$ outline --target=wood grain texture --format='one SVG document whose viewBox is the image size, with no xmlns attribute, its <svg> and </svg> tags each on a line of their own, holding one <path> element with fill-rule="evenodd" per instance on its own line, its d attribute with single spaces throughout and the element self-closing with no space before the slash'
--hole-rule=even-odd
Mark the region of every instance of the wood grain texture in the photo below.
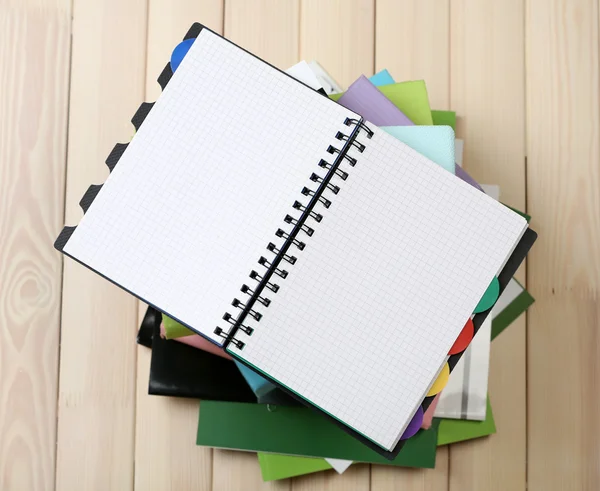
<svg viewBox="0 0 600 491">
<path fill-rule="evenodd" d="M 480 182 L 500 185 L 502 202 L 523 209 L 525 204 L 524 28 L 524 0 L 456 0 L 451 3 L 451 106 L 459 116 L 458 134 L 465 138 L 465 168 Z M 526 486 L 526 338 L 524 319 L 521 319 L 493 343 L 490 370 L 489 390 L 499 433 L 488 438 L 452 446 L 450 452 L 450 490 L 524 490 Z M 518 276 L 523 279 L 523 270 Z"/>
<path fill-rule="evenodd" d="M 53 250 L 52 243 L 61 229 L 64 216 L 64 178 L 66 153 L 70 42 L 70 1 L 37 1 L 0 3 L 0 375 L 0 490 L 9 491 L 54 489 L 57 385 L 62 261 L 60 254 Z"/>
<path fill-rule="evenodd" d="M 290 479 L 268 482 L 263 482 L 261 475 L 256 453 L 252 452 L 238 452 L 226 450 L 214 449 L 214 463 L 213 486 L 213 491 L 228 490 L 259 491 L 290 491 Z"/>
<path fill-rule="evenodd" d="M 376 71 L 387 68 L 396 80 L 401 81 L 422 79 L 426 81 L 431 107 L 435 109 L 448 109 L 450 96 L 450 0 L 376 0 L 375 63 Z"/>
<path fill-rule="evenodd" d="M 309 61 L 316 60 L 326 69 L 341 86 L 345 88 L 363 74 L 369 76 L 374 73 L 374 42 L 375 0 L 333 0 L 325 2 L 321 0 L 301 0 L 300 29 L 300 45 L 299 58 Z"/>
<path fill-rule="evenodd" d="M 384 465 L 378 466 L 373 465 L 371 472 L 371 490 L 376 491 L 394 491 L 398 490 L 417 491 L 446 491 L 448 488 L 448 475 L 449 469 L 448 446 L 438 447 L 437 453 L 435 469 L 403 469 Z"/>
<path fill-rule="evenodd" d="M 529 393 L 528 456 L 529 486 L 530 490 L 596 490 L 600 483 L 600 425 L 598 421 L 600 398 L 598 388 L 600 343 L 598 331 L 600 316 L 599 298 L 600 262 L 598 247 L 600 236 L 599 93 L 599 39 L 598 2 L 590 0 L 528 0 L 526 17 L 527 47 L 527 99 L 528 207 L 540 237 L 530 256 L 528 271 L 529 287 L 537 301 L 529 315 L 528 370 Z"/>
<path fill-rule="evenodd" d="M 147 392 L 150 351 L 146 348 L 140 346 L 138 380 L 138 401 L 136 417 L 136 456 L 135 489 L 141 491 L 158 491 L 190 489 L 201 491 L 212 489 L 212 450 L 196 446 L 195 439 L 197 428 L 199 401 L 180 398 L 173 398 L 158 396 L 149 396 Z"/>
<path fill-rule="evenodd" d="M 250 2 L 243 0 L 225 0 L 224 36 L 262 58 L 266 61 L 283 70 L 287 69 L 298 61 L 299 0 L 290 0 L 283 2 L 276 0 L 257 0 Z"/>
<path fill-rule="evenodd" d="M 137 378 L 135 452 L 136 471 L 134 489 L 138 491 L 155 491 L 190 489 L 201 491 L 212 489 L 212 450 L 196 446 L 195 441 L 199 406 L 199 402 L 184 399 L 148 396 L 149 369 L 151 353 L 148 348 L 139 345 L 137 361 Z M 199 22 L 220 33 L 223 21 L 223 0 L 215 0 L 200 2 L 189 0 L 175 3 L 167 0 L 150 0 L 148 18 L 146 89 L 146 100 L 153 101 L 160 95 L 160 87 L 156 80 L 170 58 L 171 50 L 181 41 L 193 22 Z M 140 315 L 137 323 L 140 323 L 147 307 L 140 302 Z"/>
<path fill-rule="evenodd" d="M 83 489 L 88 490 L 131 489 L 133 485 L 134 461 L 135 363 L 135 331 L 137 320 L 136 302 L 133 297 L 69 259 L 64 267 L 63 306 L 58 424 L 57 490 Z M 66 200 L 66 223 L 76 225 L 82 215 L 77 203 L 89 185 L 103 182 L 109 171 L 103 162 L 115 144 L 129 140 L 134 132 L 130 120 L 143 98 L 146 44 L 146 0 L 118 1 L 75 0 L 73 15 L 73 42 Z"/>
<path fill-rule="evenodd" d="M 322 490 L 333 491 L 341 490 L 346 491 L 367 491 L 370 489 L 369 476 L 369 464 L 354 464 L 341 475 L 337 474 L 334 470 L 330 470 L 292 479 L 292 491 L 318 491 Z"/>
</svg>

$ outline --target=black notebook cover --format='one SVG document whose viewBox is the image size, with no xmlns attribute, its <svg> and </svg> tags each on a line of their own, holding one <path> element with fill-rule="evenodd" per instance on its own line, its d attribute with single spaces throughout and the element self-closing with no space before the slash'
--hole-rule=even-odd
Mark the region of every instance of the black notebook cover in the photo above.
<svg viewBox="0 0 600 491">
<path fill-rule="evenodd" d="M 153 308 L 149 307 L 141 327 L 138 342 L 146 340 L 150 327 L 152 331 L 152 351 L 148 392 L 152 395 L 172 396 L 211 400 L 242 402 L 257 402 L 256 397 L 235 365 L 232 361 L 178 342 L 173 340 L 166 340 L 160 336 L 161 314 Z"/>
<path fill-rule="evenodd" d="M 152 349 L 156 338 L 156 350 L 152 352 L 149 385 L 149 393 L 153 395 L 162 395 L 210 400 L 241 402 L 257 402 L 263 404 L 271 404 L 297 406 L 302 405 L 277 388 L 258 400 L 233 362 L 175 341 L 162 339 L 160 335 L 161 313 L 152 307 L 148 307 L 137 336 L 137 343 Z M 197 364 L 201 364 L 205 372 L 197 373 L 189 373 L 186 367 Z M 206 380 L 205 373 L 213 374 L 219 372 L 218 383 L 214 383 L 214 377 L 210 376 L 210 384 Z M 183 370 L 176 367 L 175 359 L 180 359 L 184 365 Z M 202 363 L 192 360 L 197 358 L 202 359 Z M 190 348 L 182 350 L 181 347 Z M 231 366 L 236 369 L 231 371 Z M 226 369 L 222 371 L 224 364 Z"/>
</svg>

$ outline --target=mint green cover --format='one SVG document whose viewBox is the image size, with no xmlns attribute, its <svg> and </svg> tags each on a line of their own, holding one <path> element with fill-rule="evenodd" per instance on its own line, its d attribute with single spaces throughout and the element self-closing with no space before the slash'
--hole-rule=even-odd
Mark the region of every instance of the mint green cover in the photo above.
<svg viewBox="0 0 600 491">
<path fill-rule="evenodd" d="M 315 411 L 302 407 L 290 407 L 216 401 L 201 401 L 197 437 L 197 444 L 203 446 L 315 457 L 346 459 L 361 462 L 394 465 L 398 466 L 431 468 L 435 467 L 435 458 L 437 442 L 437 423 L 429 430 L 420 432 L 406 441 L 404 447 L 393 461 L 389 461 L 347 433 L 338 426 Z"/>
<path fill-rule="evenodd" d="M 453 129 L 448 126 L 383 126 L 380 128 L 453 174 L 455 171 L 455 136 Z"/>
</svg>

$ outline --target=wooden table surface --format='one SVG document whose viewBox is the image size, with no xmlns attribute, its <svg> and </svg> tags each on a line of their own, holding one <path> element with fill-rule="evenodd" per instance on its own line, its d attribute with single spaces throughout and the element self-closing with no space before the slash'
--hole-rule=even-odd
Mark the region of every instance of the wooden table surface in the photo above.
<svg viewBox="0 0 600 491">
<path fill-rule="evenodd" d="M 489 490 L 600 490 L 599 302 L 600 268 L 599 0 L 0 0 L 0 491 L 59 490 L 322 490 L 484 491 Z M 77 203 L 90 183 L 102 183 L 108 173 L 103 161 L 116 142 L 128 142 L 134 131 L 129 121 L 142 100 L 154 100 L 160 92 L 155 81 L 174 47 L 194 20 L 200 21 L 283 69 L 302 59 L 317 59 L 345 87 L 360 75 L 387 67 L 397 80 L 426 79 L 433 109 L 452 109 L 459 115 L 458 136 L 465 138 L 465 166 L 479 182 L 500 184 L 503 201 L 533 215 L 532 226 L 541 235 L 519 276 L 537 300 L 533 308 L 493 343 L 490 392 L 499 433 L 488 438 L 438 449 L 436 470 L 408 470 L 357 464 L 340 477 L 332 471 L 277 483 L 262 483 L 256 455 L 198 448 L 194 443 L 198 402 L 147 396 L 149 351 L 134 344 L 141 307 L 132 297 L 54 251 L 51 244 L 64 223 L 76 224 L 82 215 Z"/>
</svg>

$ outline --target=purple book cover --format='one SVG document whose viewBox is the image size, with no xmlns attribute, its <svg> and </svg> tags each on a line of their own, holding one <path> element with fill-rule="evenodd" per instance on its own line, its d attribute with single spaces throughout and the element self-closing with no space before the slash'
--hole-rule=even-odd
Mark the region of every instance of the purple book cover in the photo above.
<svg viewBox="0 0 600 491">
<path fill-rule="evenodd" d="M 351 110 L 361 115 L 369 122 L 377 126 L 410 126 L 415 124 L 399 109 L 374 85 L 364 76 L 360 76 L 339 99 L 338 103 Z"/>
<path fill-rule="evenodd" d="M 377 126 L 411 126 L 415 124 L 397 107 L 374 85 L 364 76 L 360 76 L 339 99 L 338 103 L 347 108 L 359 114 L 371 123 Z M 462 180 L 483 192 L 483 190 L 475 180 L 465 171 L 457 165 L 455 167 L 455 175 Z"/>
</svg>

